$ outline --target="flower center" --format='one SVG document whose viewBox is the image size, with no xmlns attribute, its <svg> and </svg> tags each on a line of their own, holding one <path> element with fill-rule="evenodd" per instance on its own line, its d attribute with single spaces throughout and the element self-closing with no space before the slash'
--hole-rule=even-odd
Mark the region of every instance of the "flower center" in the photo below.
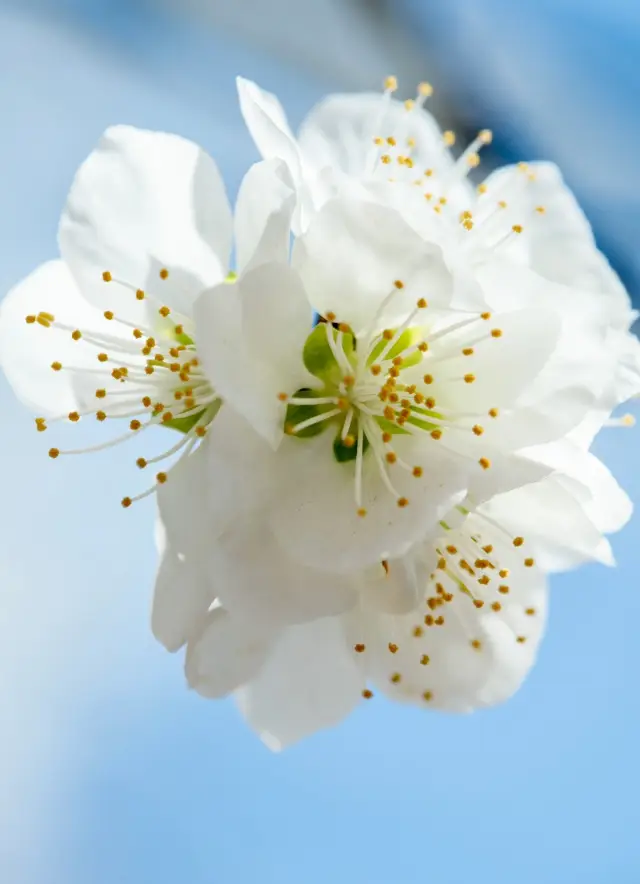
<svg viewBox="0 0 640 884">
<path fill-rule="evenodd" d="M 154 426 L 168 427 L 181 433 L 178 442 L 154 457 L 136 459 L 137 467 L 143 469 L 178 455 L 169 468 L 158 472 L 153 485 L 141 494 L 121 499 L 124 507 L 151 494 L 166 481 L 172 468 L 200 442 L 221 405 L 220 399 L 203 371 L 196 351 L 193 324 L 190 318 L 172 310 L 151 294 L 113 277 L 108 270 L 102 274 L 104 281 L 130 290 L 134 298 L 150 305 L 146 324 L 135 324 L 106 309 L 96 328 L 79 329 L 58 321 L 51 313 L 43 312 L 26 316 L 26 322 L 69 335 L 78 348 L 78 364 L 69 364 L 56 360 L 51 364 L 52 371 L 71 374 L 73 386 L 84 408 L 51 418 L 36 417 L 36 429 L 43 433 L 50 423 L 64 420 L 74 423 L 91 416 L 99 421 L 122 422 L 129 427 L 126 432 L 98 445 L 76 449 L 49 448 L 49 457 L 92 452 L 110 448 Z M 159 274 L 161 280 L 168 279 L 169 271 L 163 268 Z"/>
<path fill-rule="evenodd" d="M 474 437 L 482 436 L 485 428 L 474 420 L 479 415 L 455 409 L 455 386 L 474 383 L 476 376 L 470 372 L 437 380 L 438 370 L 453 358 L 472 355 L 478 342 L 502 337 L 501 329 L 477 332 L 479 324 L 491 317 L 488 313 L 475 315 L 439 332 L 432 332 L 419 318 L 428 305 L 422 297 L 402 324 L 396 329 L 376 329 L 377 315 L 369 327 L 357 335 L 332 314 L 321 320 L 308 337 L 303 350 L 304 365 L 319 381 L 318 388 L 302 388 L 290 395 L 281 392 L 278 397 L 287 403 L 284 432 L 301 440 L 321 434 L 330 426 L 334 427 L 333 456 L 338 463 L 354 462 L 354 494 L 357 513 L 366 516 L 363 500 L 363 465 L 365 456 L 373 458 L 383 484 L 394 497 L 399 507 L 406 507 L 410 500 L 395 489 L 392 470 L 403 470 L 420 480 L 429 461 L 430 445 L 441 440 L 448 431 L 472 433 Z M 421 462 L 410 464 L 400 456 L 401 439 L 422 441 L 424 449 L 414 448 Z M 491 466 L 488 457 L 475 459 L 484 470 Z M 498 409 L 492 407 L 487 414 L 494 419 L 498 416 Z M 394 283 L 394 289 L 404 287 L 400 280 Z"/>
</svg>

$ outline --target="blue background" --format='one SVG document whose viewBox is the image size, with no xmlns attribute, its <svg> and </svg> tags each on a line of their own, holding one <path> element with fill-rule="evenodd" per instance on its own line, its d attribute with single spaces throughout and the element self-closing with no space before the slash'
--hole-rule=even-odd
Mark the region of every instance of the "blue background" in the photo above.
<svg viewBox="0 0 640 884">
<path fill-rule="evenodd" d="M 637 674 L 640 670 L 637 521 L 614 539 L 618 570 L 593 567 L 554 580 L 550 625 L 538 665 L 520 693 L 503 708 L 466 717 L 451 717 L 394 707 L 377 698 L 339 727 L 274 756 L 247 730 L 231 702 L 209 703 L 186 691 L 180 660 L 153 643 L 147 617 L 155 565 L 151 500 L 123 513 L 118 502 L 134 478 L 133 449 L 51 462 L 42 438 L 3 380 L 0 385 L 3 508 L 0 581 L 0 880 L 9 884 L 201 884 L 258 881 L 265 884 L 455 884 L 465 881 L 492 884 L 635 884 L 640 878 Z M 219 162 L 232 193 L 255 154 L 236 107 L 234 77 L 239 72 L 278 92 L 295 122 L 334 83 L 232 33 L 218 33 L 144 3 L 0 3 L 1 291 L 5 291 L 41 261 L 54 256 L 56 223 L 73 173 L 108 123 L 122 122 L 179 132 L 205 145 Z M 621 188 L 622 157 L 630 156 L 638 111 L 627 101 L 636 71 L 624 67 L 625 54 L 639 45 L 638 15 L 619 4 L 521 3 L 520 31 L 504 3 L 477 4 L 474 15 L 483 22 L 483 42 L 473 58 L 462 52 L 444 64 L 474 22 L 454 0 L 440 4 L 398 3 L 415 35 L 430 48 L 452 108 L 471 124 L 481 102 L 505 124 L 505 151 L 528 150 L 539 129 L 534 109 L 545 115 L 539 149 L 556 158 L 569 156 L 559 98 L 533 99 L 537 84 L 510 94 L 490 81 L 488 57 L 511 50 L 518 69 L 554 63 L 558 83 L 575 92 L 575 116 L 597 141 L 599 128 L 590 111 L 596 53 L 610 47 L 605 113 L 617 122 L 608 154 L 597 154 L 588 138 L 572 146 L 581 163 L 565 169 L 589 205 L 602 209 L 600 230 L 621 256 L 630 255 L 628 223 L 638 199 L 636 164 Z M 611 430 L 598 441 L 598 450 L 636 501 L 640 498 L 637 430 Z M 612 194 L 608 207 L 601 203 L 584 154 L 589 155 Z M 527 39 L 535 24 L 538 35 L 570 29 L 563 52 L 553 52 L 551 38 Z M 62 443 L 78 444 L 77 427 L 55 430 Z M 521 143 L 508 126 L 522 117 L 527 123 Z"/>
</svg>

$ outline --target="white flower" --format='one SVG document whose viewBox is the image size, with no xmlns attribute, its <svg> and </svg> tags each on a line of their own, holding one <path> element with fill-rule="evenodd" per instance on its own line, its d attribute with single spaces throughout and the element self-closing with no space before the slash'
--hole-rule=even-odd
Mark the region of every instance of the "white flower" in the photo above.
<svg viewBox="0 0 640 884">
<path fill-rule="evenodd" d="M 497 258 L 526 265 L 549 280 L 580 290 L 588 302 L 587 293 L 601 295 L 599 309 L 607 315 L 607 326 L 600 352 L 600 400 L 580 432 L 589 440 L 606 420 L 612 408 L 640 392 L 640 343 L 628 330 L 636 317 L 625 289 L 596 245 L 589 224 L 557 168 L 549 163 L 521 163 L 490 174 L 475 190 L 467 181 L 468 172 L 480 165 L 480 151 L 493 137 L 484 129 L 454 162 L 450 149 L 456 138 L 452 132 L 443 132 L 423 106 L 431 91 L 429 84 L 420 84 L 416 98 L 403 103 L 391 98 L 397 86 L 393 76 L 386 81 L 384 94 L 351 94 L 327 96 L 304 120 L 297 139 L 292 135 L 279 100 L 245 79 L 238 78 L 240 105 L 249 129 L 263 157 L 280 157 L 287 163 L 298 189 L 298 223 L 303 229 L 327 200 L 342 192 L 366 192 L 368 198 L 396 207 L 425 238 L 442 246 L 445 260 L 452 269 L 469 262 L 478 265 Z M 489 306 L 496 307 L 491 288 L 478 280 Z M 514 289 L 508 293 L 512 310 L 520 306 Z M 573 323 L 581 313 L 573 308 Z"/>
<path fill-rule="evenodd" d="M 62 260 L 47 262 L 18 285 L 3 301 L 0 316 L 0 353 L 3 369 L 19 396 L 37 412 L 36 428 L 43 433 L 54 421 L 98 420 L 112 426 L 108 440 L 90 448 L 49 451 L 51 457 L 106 448 L 160 425 L 180 432 L 165 436 L 171 444 L 154 457 L 138 457 L 137 465 L 159 470 L 150 489 L 122 500 L 126 507 L 166 482 L 170 469 L 160 463 L 174 455 L 185 456 L 199 443 L 220 407 L 218 392 L 200 364 L 192 304 L 203 290 L 226 279 L 234 225 L 223 184 L 213 160 L 195 145 L 175 135 L 143 131 L 121 126 L 107 131 L 98 146 L 78 171 L 60 221 L 59 242 Z M 265 260 L 287 259 L 293 194 L 281 161 L 256 164 L 243 181 L 235 216 L 236 261 L 239 273 Z"/>
</svg>

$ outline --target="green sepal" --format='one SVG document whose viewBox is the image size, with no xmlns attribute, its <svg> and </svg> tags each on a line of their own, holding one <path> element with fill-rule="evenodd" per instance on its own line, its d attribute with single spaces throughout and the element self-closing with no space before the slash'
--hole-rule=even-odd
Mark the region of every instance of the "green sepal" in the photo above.
<svg viewBox="0 0 640 884">
<path fill-rule="evenodd" d="M 319 323 L 308 336 L 305 342 L 303 350 L 303 362 L 309 372 L 328 384 L 337 385 L 341 382 L 344 373 L 337 362 L 327 339 L 327 327 L 336 341 L 338 331 L 326 323 Z M 349 332 L 343 332 L 342 337 L 342 348 L 350 364 L 355 364 L 355 347 L 354 336 Z"/>
</svg>

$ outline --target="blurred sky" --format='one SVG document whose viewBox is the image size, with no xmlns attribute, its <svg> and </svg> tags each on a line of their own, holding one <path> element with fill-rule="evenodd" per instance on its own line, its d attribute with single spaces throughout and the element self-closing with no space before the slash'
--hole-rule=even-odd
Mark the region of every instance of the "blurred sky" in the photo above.
<svg viewBox="0 0 640 884">
<path fill-rule="evenodd" d="M 504 707 L 466 718 L 431 715 L 372 701 L 342 726 L 275 756 L 243 726 L 232 702 L 209 703 L 185 691 L 181 660 L 157 647 L 149 633 L 148 614 L 155 565 L 151 500 L 123 513 L 118 501 L 134 480 L 133 449 L 51 462 L 31 420 L 0 378 L 4 501 L 0 557 L 0 881 L 4 884 L 230 884 L 457 884 L 464 880 L 481 884 L 638 884 L 640 872 L 636 795 L 640 786 L 637 753 L 640 719 L 637 698 L 640 543 L 637 521 L 614 540 L 619 570 L 594 567 L 555 581 L 550 628 L 538 666 L 519 695 Z M 180 21 L 168 6 L 156 16 L 150 4 L 73 0 L 0 2 L 0 88 L 2 189 L 0 291 L 5 291 L 39 262 L 54 256 L 57 219 L 74 171 L 109 123 L 123 122 L 180 132 L 204 144 L 218 160 L 232 192 L 255 155 L 236 108 L 233 77 L 239 72 L 280 93 L 295 121 L 324 91 L 357 81 L 345 64 L 303 68 L 299 55 L 261 47 L 239 27 L 205 31 L 199 19 Z M 639 431 L 618 430 L 604 435 L 597 447 L 636 501 L 640 498 L 640 477 L 635 465 Z M 374 37 L 352 33 L 353 62 L 371 65 Z M 612 206 L 624 211 L 632 194 L 620 189 L 615 166 L 610 171 Z M 622 29 L 628 34 L 639 24 L 631 6 Z M 322 41 L 320 2 L 315 4 L 316 41 Z M 392 69 L 385 57 L 371 84 Z M 545 135 L 554 152 L 559 149 L 551 124 Z"/>
</svg>

